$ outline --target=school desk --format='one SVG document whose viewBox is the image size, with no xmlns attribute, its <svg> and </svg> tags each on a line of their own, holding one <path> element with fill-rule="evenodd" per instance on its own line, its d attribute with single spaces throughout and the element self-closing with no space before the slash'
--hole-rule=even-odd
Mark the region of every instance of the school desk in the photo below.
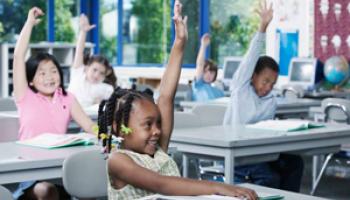
<svg viewBox="0 0 350 200">
<path fill-rule="evenodd" d="M 286 117 L 291 116 L 297 115 L 303 117 L 307 117 L 309 112 L 309 108 L 312 107 L 321 105 L 321 100 L 311 99 L 302 98 L 294 99 L 282 98 L 278 97 L 277 102 L 276 115 L 279 116 L 286 118 Z M 182 101 L 180 102 L 180 106 L 184 108 L 185 111 L 189 111 L 193 109 L 195 106 L 204 104 L 217 105 L 222 105 L 227 106 L 230 100 L 230 97 L 223 97 L 217 99 L 205 102 L 186 101 Z"/>
<path fill-rule="evenodd" d="M 188 159 L 193 156 L 201 158 L 209 158 L 224 159 L 225 167 L 224 173 L 226 182 L 232 184 L 234 179 L 234 166 L 273 160 L 277 159 L 280 152 L 289 153 L 314 155 L 335 152 L 339 151 L 341 144 L 350 143 L 350 125 L 327 125 L 326 127 L 294 132 L 284 132 L 246 128 L 243 126 L 214 126 L 186 128 L 178 128 L 173 131 L 170 146 L 176 148 L 178 152 L 183 152 L 183 175 L 188 176 Z"/>
<path fill-rule="evenodd" d="M 4 143 L 0 143 L 0 184 L 16 183 L 17 182 L 33 180 L 41 180 L 58 178 L 62 178 L 62 166 L 64 159 L 73 154 L 77 152 L 95 149 L 100 149 L 101 147 L 92 145 L 88 146 L 78 146 L 61 148 L 53 149 L 48 149 L 28 146 L 17 144 L 13 142 L 6 142 Z"/>
<path fill-rule="evenodd" d="M 261 186 L 247 183 L 243 183 L 245 184 L 239 184 L 239 186 L 252 189 L 259 195 L 260 194 L 280 195 L 284 197 L 283 200 L 325 200 L 324 198 L 307 195 L 303 194 L 299 194 L 297 193 L 271 188 Z M 168 200 L 203 200 L 204 198 L 203 197 L 189 196 L 183 196 L 179 197 L 169 196 L 159 195 L 155 194 L 157 195 L 153 195 L 139 199 L 142 200 L 153 200 L 159 198 L 157 199 Z M 221 196 L 215 196 L 213 197 L 209 197 L 205 198 L 205 200 L 221 200 L 225 197 Z"/>
</svg>

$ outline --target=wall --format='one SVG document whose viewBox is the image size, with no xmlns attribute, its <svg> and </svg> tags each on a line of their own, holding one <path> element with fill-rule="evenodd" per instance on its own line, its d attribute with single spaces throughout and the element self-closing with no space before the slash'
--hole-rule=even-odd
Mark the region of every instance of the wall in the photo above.
<svg viewBox="0 0 350 200">
<path fill-rule="evenodd" d="M 315 57 L 317 57 L 323 62 L 328 58 L 335 55 L 344 55 L 349 61 L 350 59 L 350 1 L 346 0 L 315 0 L 315 4 L 314 9 L 315 16 L 314 46 L 315 44 L 314 53 Z"/>
</svg>

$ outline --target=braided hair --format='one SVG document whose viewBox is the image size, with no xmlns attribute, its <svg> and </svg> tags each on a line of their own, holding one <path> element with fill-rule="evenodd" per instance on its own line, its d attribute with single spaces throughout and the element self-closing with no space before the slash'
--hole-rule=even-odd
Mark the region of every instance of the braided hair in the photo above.
<svg viewBox="0 0 350 200">
<path fill-rule="evenodd" d="M 100 103 L 98 113 L 98 124 L 99 130 L 98 135 L 98 139 L 102 141 L 102 146 L 106 149 L 106 153 L 110 153 L 112 146 L 112 135 L 119 137 L 120 135 L 122 125 L 128 126 L 129 118 L 132 107 L 132 103 L 136 100 L 141 99 L 146 99 L 154 103 L 153 94 L 146 90 L 142 92 L 130 89 L 124 89 L 117 87 L 112 94 L 108 100 L 105 100 Z M 113 128 L 113 122 L 115 122 L 115 131 Z"/>
</svg>

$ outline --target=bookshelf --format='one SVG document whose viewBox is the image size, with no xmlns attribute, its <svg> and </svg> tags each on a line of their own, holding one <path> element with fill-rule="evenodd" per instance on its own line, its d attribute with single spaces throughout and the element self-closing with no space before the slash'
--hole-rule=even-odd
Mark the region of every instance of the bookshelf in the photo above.
<svg viewBox="0 0 350 200">
<path fill-rule="evenodd" d="M 26 59 L 33 55 L 35 55 L 42 52 L 46 52 L 50 54 L 54 55 L 60 64 L 63 70 L 64 78 L 64 84 L 67 88 L 69 81 L 69 72 L 70 72 L 69 68 L 73 61 L 74 56 L 75 52 L 75 44 L 65 43 L 56 43 L 42 42 L 40 43 L 30 44 L 27 51 Z M 0 81 L 1 85 L 0 90 L 0 97 L 4 98 L 7 97 L 12 96 L 13 86 L 12 80 L 13 74 L 12 66 L 13 62 L 13 57 L 15 45 L 14 43 L 2 43 L 0 50 L 0 62 L 1 66 L 0 73 Z M 86 43 L 86 51 L 92 54 L 93 50 L 94 44 L 90 43 Z"/>
</svg>

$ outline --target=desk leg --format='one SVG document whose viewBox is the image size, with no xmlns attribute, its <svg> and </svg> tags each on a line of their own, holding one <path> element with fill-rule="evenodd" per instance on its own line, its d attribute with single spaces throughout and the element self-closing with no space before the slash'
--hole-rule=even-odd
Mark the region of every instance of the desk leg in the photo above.
<svg viewBox="0 0 350 200">
<path fill-rule="evenodd" d="M 185 153 L 183 153 L 182 156 L 182 164 L 183 170 L 182 168 L 183 176 L 184 177 L 188 177 L 188 170 L 189 164 L 188 166 L 189 161 L 188 163 L 189 160 L 188 155 Z"/>
<path fill-rule="evenodd" d="M 234 155 L 232 151 L 228 150 L 224 158 L 225 162 L 225 179 L 225 183 L 230 184 L 234 184 L 234 165 L 235 167 L 234 160 Z"/>
<path fill-rule="evenodd" d="M 312 188 L 316 187 L 315 186 L 316 181 L 318 173 L 319 169 L 318 171 L 319 160 L 319 156 L 316 155 L 312 157 Z"/>
</svg>

